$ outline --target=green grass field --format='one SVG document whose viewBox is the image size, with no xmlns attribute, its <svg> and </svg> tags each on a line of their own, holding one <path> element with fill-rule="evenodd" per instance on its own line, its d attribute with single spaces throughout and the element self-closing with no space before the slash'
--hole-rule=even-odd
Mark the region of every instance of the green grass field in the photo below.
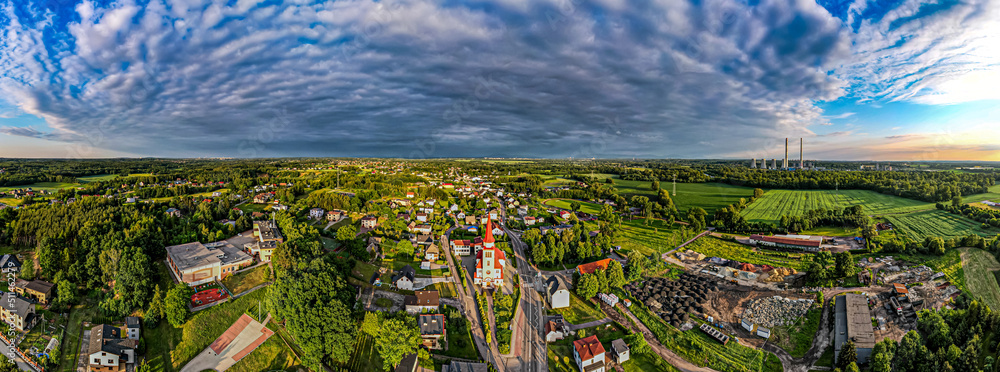
<svg viewBox="0 0 1000 372">
<path fill-rule="evenodd" d="M 214 306 L 196 313 L 182 328 L 182 336 L 180 341 L 170 353 L 173 370 L 178 370 L 206 347 L 234 323 L 248 309 L 257 307 L 258 301 L 262 301 L 267 290 L 259 290 L 244 296 L 219 305 Z M 170 324 L 161 324 L 161 327 L 170 327 Z"/>
<path fill-rule="evenodd" d="M 768 341 L 776 345 L 789 352 L 792 357 L 798 358 L 804 356 L 810 347 L 812 346 L 813 340 L 819 328 L 822 313 L 822 309 L 818 307 L 809 310 L 806 315 L 796 320 L 795 324 L 788 326 L 783 326 L 773 327 L 771 337 Z"/>
<path fill-rule="evenodd" d="M 383 370 L 382 365 L 382 359 L 375 345 L 374 339 L 362 332 L 358 332 L 358 339 L 355 345 L 355 349 L 347 364 L 343 366 L 346 370 L 354 372 L 373 371 L 379 371 Z"/>
<path fill-rule="evenodd" d="M 1000 285 L 994 272 L 1000 269 L 1000 264 L 993 255 L 986 251 L 974 248 L 960 248 L 961 259 L 964 270 L 964 276 L 966 284 L 970 293 L 977 297 L 982 298 L 982 301 L 992 309 L 1000 309 Z"/>
<path fill-rule="evenodd" d="M 0 192 L 4 192 L 17 189 L 22 189 L 31 188 L 36 191 L 43 190 L 54 193 L 61 189 L 79 187 L 80 183 L 52 182 L 40 182 L 38 183 L 15 186 L 10 186 L 0 187 Z"/>
<path fill-rule="evenodd" d="M 93 175 L 89 176 L 77 177 L 77 181 L 81 183 L 88 183 L 93 182 L 108 181 L 114 179 L 118 177 L 118 175 L 110 174 L 105 174 L 103 175 Z"/>
<path fill-rule="evenodd" d="M 251 353 L 246 356 L 231 367 L 226 371 L 241 372 L 280 371 L 290 371 L 301 365 L 301 361 L 286 343 L 282 337 L 283 330 L 270 321 L 267 327 L 276 333 Z"/>
<path fill-rule="evenodd" d="M 644 220 L 631 220 L 622 222 L 622 228 L 616 239 L 615 244 L 620 245 L 622 249 L 630 251 L 635 250 L 647 255 L 654 253 L 663 253 L 673 248 L 694 236 L 698 233 L 691 231 L 684 232 L 681 228 L 681 225 L 666 226 L 664 221 L 660 220 L 651 220 L 648 226 L 644 224 Z"/>
<path fill-rule="evenodd" d="M 916 240 L 922 240 L 928 236 L 938 236 L 946 238 L 964 236 L 975 234 L 988 237 L 1000 233 L 1000 229 L 992 228 L 983 230 L 979 223 L 963 216 L 936 209 L 927 211 L 897 215 L 890 215 L 884 216 L 886 220 L 892 223 L 900 233 L 904 234 Z"/>
<path fill-rule="evenodd" d="M 575 294 L 571 294 L 570 299 L 570 306 L 565 308 L 549 310 L 553 313 L 562 315 L 567 322 L 574 324 L 580 324 L 605 318 L 605 314 L 597 309 L 589 302 L 581 298 Z"/>
<path fill-rule="evenodd" d="M 772 190 L 765 192 L 764 196 L 754 202 L 742 211 L 742 215 L 750 222 L 768 222 L 775 223 L 779 221 L 781 216 L 796 216 L 801 215 L 810 210 L 822 208 L 828 209 L 841 208 L 861 204 L 865 213 L 871 215 L 880 215 L 911 212 L 934 209 L 934 204 L 882 194 L 865 190 Z"/>
<path fill-rule="evenodd" d="M 547 199 L 543 204 L 550 206 L 564 209 L 571 210 L 571 203 L 575 200 L 567 199 Z M 600 213 L 603 206 L 593 203 L 581 201 L 575 201 L 581 204 L 580 211 L 586 213 L 595 215 Z"/>
<path fill-rule="evenodd" d="M 807 254 L 782 252 L 766 250 L 753 251 L 751 247 L 741 244 L 716 238 L 711 236 L 705 236 L 684 247 L 684 249 L 689 249 L 704 254 L 709 257 L 719 257 L 732 260 L 760 265 L 765 264 L 778 267 L 786 267 L 795 269 L 800 271 L 805 269 L 808 262 Z"/>
<path fill-rule="evenodd" d="M 250 270 L 228 276 L 222 280 L 222 284 L 234 295 L 237 295 L 264 283 L 269 281 L 270 267 L 265 265 Z"/>
<path fill-rule="evenodd" d="M 672 198 L 675 205 L 679 210 L 684 211 L 693 207 L 700 207 L 706 210 L 711 216 L 716 209 L 725 207 L 731 204 L 738 202 L 740 198 L 750 198 L 753 194 L 753 188 L 744 187 L 718 183 L 676 183 L 677 193 Z M 633 195 L 644 195 L 655 201 L 657 195 L 650 188 L 651 182 L 643 181 L 631 181 L 615 180 L 614 186 L 619 190 L 620 194 L 628 199 Z M 672 183 L 660 181 L 661 189 L 672 191 Z"/>
</svg>

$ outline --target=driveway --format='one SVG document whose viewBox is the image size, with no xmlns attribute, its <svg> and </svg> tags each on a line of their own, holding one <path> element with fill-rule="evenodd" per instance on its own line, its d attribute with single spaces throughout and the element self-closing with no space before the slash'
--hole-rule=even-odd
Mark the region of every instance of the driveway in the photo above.
<svg viewBox="0 0 1000 372">
<path fill-rule="evenodd" d="M 88 364 L 87 361 L 88 354 L 87 349 L 89 345 L 91 331 L 88 329 L 84 331 L 80 341 L 80 348 L 77 360 L 77 372 L 86 372 Z"/>
</svg>

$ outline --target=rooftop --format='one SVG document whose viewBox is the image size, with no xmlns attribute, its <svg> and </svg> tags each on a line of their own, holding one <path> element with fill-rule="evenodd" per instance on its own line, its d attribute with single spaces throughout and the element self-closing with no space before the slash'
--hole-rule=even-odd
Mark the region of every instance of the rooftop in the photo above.
<svg viewBox="0 0 1000 372">
<path fill-rule="evenodd" d="M 875 336 L 871 322 L 871 318 L 866 297 L 859 294 L 848 294 L 836 298 L 835 343 L 836 352 L 839 353 L 842 344 L 849 340 L 853 341 L 857 349 L 864 349 L 873 348 L 876 342 Z"/>
<path fill-rule="evenodd" d="M 598 339 L 596 335 L 592 335 L 585 338 L 577 340 L 573 342 L 574 347 L 580 357 L 580 359 L 585 361 L 593 358 L 598 355 L 604 354 L 606 351 Z"/>
<path fill-rule="evenodd" d="M 231 244 L 224 242 L 211 243 L 207 246 L 199 242 L 190 243 L 166 247 L 167 253 L 178 270 L 185 271 L 210 267 L 216 265 L 223 265 L 252 259 L 251 257 Z"/>
<path fill-rule="evenodd" d="M 254 227 L 258 235 L 258 240 L 282 240 L 283 238 L 275 222 L 271 220 L 260 220 L 258 221 L 254 221 Z"/>
<path fill-rule="evenodd" d="M 423 314 L 418 316 L 418 325 L 420 329 L 421 335 L 440 335 L 444 334 L 444 315 L 440 314 Z"/>
<path fill-rule="evenodd" d="M 606 270 L 611 260 L 609 257 L 605 259 L 589 263 L 581 264 L 577 268 L 580 274 L 590 274 L 595 272 L 600 269 L 601 270 Z"/>
</svg>

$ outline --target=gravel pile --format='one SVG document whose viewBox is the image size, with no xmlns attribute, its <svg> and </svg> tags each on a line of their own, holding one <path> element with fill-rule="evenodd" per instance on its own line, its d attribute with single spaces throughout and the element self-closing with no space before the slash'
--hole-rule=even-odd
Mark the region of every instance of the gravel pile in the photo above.
<svg viewBox="0 0 1000 372">
<path fill-rule="evenodd" d="M 703 313 L 707 297 L 711 293 L 718 290 L 718 281 L 688 274 L 682 274 L 678 280 L 673 281 L 662 278 L 656 278 L 650 279 L 641 284 L 628 284 L 623 288 L 667 322 L 678 328 L 682 323 L 687 322 L 691 313 Z"/>
<path fill-rule="evenodd" d="M 793 324 L 798 318 L 806 314 L 814 301 L 810 299 L 790 299 L 778 296 L 757 299 L 750 302 L 744 314 L 744 318 L 755 324 L 770 328 L 777 326 L 784 326 Z"/>
</svg>

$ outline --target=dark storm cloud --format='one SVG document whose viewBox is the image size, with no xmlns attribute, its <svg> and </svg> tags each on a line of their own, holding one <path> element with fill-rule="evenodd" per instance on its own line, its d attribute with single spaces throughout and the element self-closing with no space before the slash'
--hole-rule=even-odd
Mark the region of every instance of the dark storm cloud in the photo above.
<svg viewBox="0 0 1000 372">
<path fill-rule="evenodd" d="M 842 96 L 845 84 L 828 73 L 849 56 L 850 40 L 840 21 L 816 4 L 790 0 L 764 0 L 752 7 L 736 1 L 663 2 L 565 1 L 545 2 L 481 2 L 462 4 L 421 1 L 355 1 L 309 4 L 237 2 L 228 7 L 196 2 L 117 3 L 104 7 L 84 3 L 49 18 L 23 19 L 10 3 L 2 10 L 3 32 L 0 85 L 4 99 L 45 120 L 53 130 L 52 138 L 143 155 L 188 156 L 362 155 L 420 157 L 461 156 L 549 156 L 553 157 L 700 156 L 769 147 L 768 138 L 809 135 L 808 126 L 826 122 L 813 102 Z M 66 24 L 76 14 L 80 22 Z"/>
</svg>

